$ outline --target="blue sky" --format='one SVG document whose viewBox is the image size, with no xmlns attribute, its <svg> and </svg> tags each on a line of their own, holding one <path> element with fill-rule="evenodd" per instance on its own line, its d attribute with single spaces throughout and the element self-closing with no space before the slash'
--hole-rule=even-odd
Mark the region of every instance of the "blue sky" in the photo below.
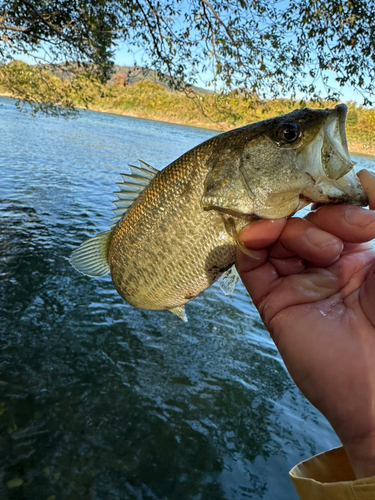
<svg viewBox="0 0 375 500">
<path fill-rule="evenodd" d="M 125 45 L 120 45 L 116 51 L 115 56 L 115 64 L 120 65 L 128 66 L 132 66 L 136 62 L 137 64 L 142 66 L 142 60 L 143 54 L 141 50 L 139 50 L 133 53 L 129 53 L 129 52 Z M 346 86 L 341 89 L 342 97 L 342 101 L 346 102 L 351 101 L 357 101 L 360 105 L 363 101 L 363 99 L 360 94 L 360 93 L 353 88 Z M 206 87 L 205 83 L 209 80 L 209 74 L 203 75 L 202 73 L 201 78 L 201 82 L 197 85 L 204 88 Z M 332 73 L 329 83 L 333 88 L 338 89 L 339 87 L 335 81 L 334 74 Z M 325 94 L 323 84 L 318 82 L 317 88 L 322 91 L 322 98 Z"/>
</svg>

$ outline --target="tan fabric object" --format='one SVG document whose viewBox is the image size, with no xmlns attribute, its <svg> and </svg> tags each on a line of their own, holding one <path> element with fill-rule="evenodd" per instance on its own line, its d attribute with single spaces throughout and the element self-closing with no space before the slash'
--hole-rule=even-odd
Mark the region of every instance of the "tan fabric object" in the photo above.
<svg viewBox="0 0 375 500">
<path fill-rule="evenodd" d="M 375 500 L 375 476 L 361 479 L 356 479 L 348 458 L 342 446 L 313 457 L 296 465 L 290 472 L 291 478 L 301 500 Z"/>
</svg>

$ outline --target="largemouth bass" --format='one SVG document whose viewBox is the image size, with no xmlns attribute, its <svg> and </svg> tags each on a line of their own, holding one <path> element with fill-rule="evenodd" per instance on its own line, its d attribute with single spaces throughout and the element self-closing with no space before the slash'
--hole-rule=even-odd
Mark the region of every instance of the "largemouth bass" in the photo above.
<svg viewBox="0 0 375 500">
<path fill-rule="evenodd" d="M 221 285 L 226 293 L 234 288 L 237 278 L 234 267 L 238 233 L 255 218 L 279 218 L 291 215 L 311 202 L 367 204 L 366 197 L 352 168 L 354 164 L 350 159 L 345 132 L 346 105 L 338 105 L 334 109 L 314 110 L 307 108 L 255 123 L 215 136 L 192 149 L 160 171 L 142 162 L 139 167 L 130 166 L 131 174 L 122 174 L 123 181 L 119 186 L 115 223 L 111 229 L 84 242 L 71 256 L 71 263 L 78 271 L 90 276 L 101 276 L 110 272 L 114 286 L 119 294 L 134 307 L 153 310 L 169 309 L 186 321 L 184 306 L 221 277 Z"/>
</svg>

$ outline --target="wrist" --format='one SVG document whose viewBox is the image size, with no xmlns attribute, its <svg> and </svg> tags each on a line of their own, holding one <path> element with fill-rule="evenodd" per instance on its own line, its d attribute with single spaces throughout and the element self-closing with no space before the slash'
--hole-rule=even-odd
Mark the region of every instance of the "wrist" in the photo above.
<svg viewBox="0 0 375 500">
<path fill-rule="evenodd" d="M 375 430 L 370 434 L 365 437 L 356 439 L 343 444 L 345 450 L 357 479 L 368 477 L 375 476 Z"/>
</svg>

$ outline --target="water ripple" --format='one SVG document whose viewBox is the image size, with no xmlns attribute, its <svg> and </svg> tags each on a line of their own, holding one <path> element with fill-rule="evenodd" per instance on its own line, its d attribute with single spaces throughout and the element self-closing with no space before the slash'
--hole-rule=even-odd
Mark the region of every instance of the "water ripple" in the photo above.
<svg viewBox="0 0 375 500">
<path fill-rule="evenodd" d="M 199 499 L 297 498 L 287 476 L 288 469 L 301 458 L 338 443 L 326 421 L 305 401 L 293 385 L 264 326 L 242 285 L 229 297 L 223 296 L 216 285 L 186 307 L 190 322 L 186 325 L 169 313 L 136 310 L 124 303 L 114 290 L 109 277 L 92 280 L 75 272 L 67 258 L 80 241 L 108 228 L 115 185 L 127 165 L 141 158 L 160 169 L 190 148 L 215 134 L 211 131 L 91 112 L 81 112 L 77 120 L 35 119 L 18 114 L 11 99 L 1 98 L 0 199 L 0 471 L 0 496 L 2 500 L 56 498 L 65 499 Z M 374 160 L 356 157 L 359 168 L 374 168 Z"/>
</svg>

